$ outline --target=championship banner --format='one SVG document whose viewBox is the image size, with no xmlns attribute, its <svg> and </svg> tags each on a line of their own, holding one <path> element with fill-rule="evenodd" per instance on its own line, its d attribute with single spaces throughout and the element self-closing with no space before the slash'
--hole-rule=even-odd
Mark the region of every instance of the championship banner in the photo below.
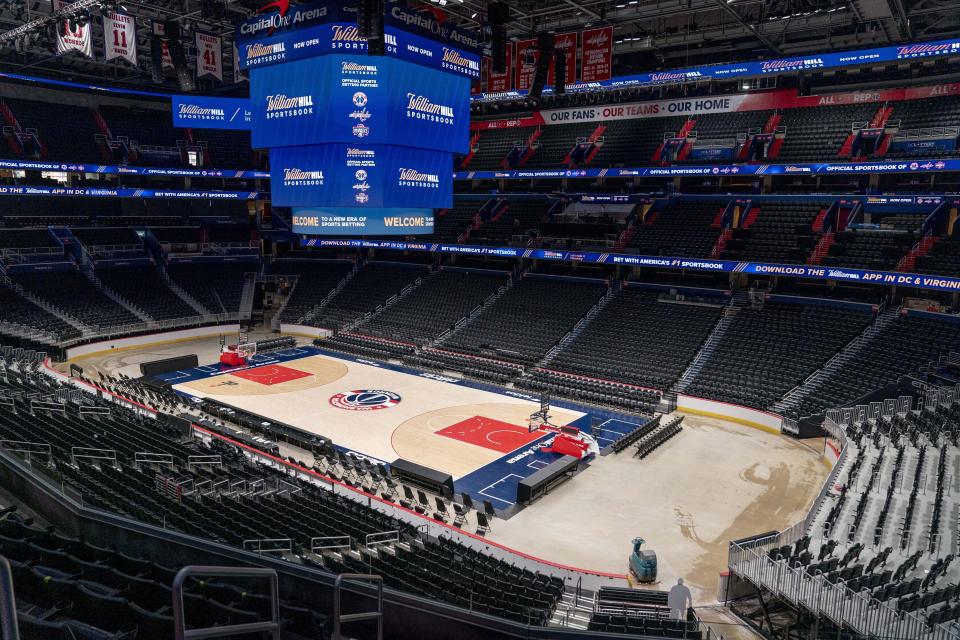
<svg viewBox="0 0 960 640">
<path fill-rule="evenodd" d="M 134 66 L 138 66 L 137 45 L 134 17 L 123 13 L 114 12 L 103 15 L 105 58 L 108 61 L 119 58 L 124 59 Z"/>
<path fill-rule="evenodd" d="M 195 35 L 195 41 L 197 53 L 196 70 L 196 74 L 198 78 L 207 77 L 212 77 L 222 82 L 223 78 L 222 55 L 222 46 L 221 37 L 197 31 Z"/>
<path fill-rule="evenodd" d="M 539 54 L 535 51 L 537 41 L 534 39 L 522 40 L 516 42 L 516 57 L 515 88 L 522 90 L 529 90 L 532 84 L 536 66 L 535 62 L 536 58 Z M 527 64 L 525 53 L 529 50 L 534 51 L 533 64 Z"/>
<path fill-rule="evenodd" d="M 57 25 L 56 40 L 56 55 L 63 55 L 70 51 L 76 51 L 89 58 L 93 58 L 91 31 L 92 27 L 90 21 L 81 26 L 77 21 L 63 20 Z M 52 11 L 56 12 L 74 3 L 70 0 L 52 0 Z"/>
<path fill-rule="evenodd" d="M 577 67 L 577 32 L 572 32 L 568 33 L 562 33 L 554 35 L 554 47 L 566 54 L 565 63 L 566 68 L 565 83 L 576 83 Z M 555 82 L 555 64 L 552 64 L 549 69 L 548 78 L 548 84 L 552 86 Z"/>
<path fill-rule="evenodd" d="M 170 52 L 168 40 L 164 39 L 163 38 L 161 46 L 161 52 L 162 68 L 166 70 L 175 70 L 175 66 L 172 60 Z"/>
<path fill-rule="evenodd" d="M 612 72 L 613 27 L 609 26 L 596 29 L 588 29 L 583 31 L 581 71 L 581 81 L 585 83 L 610 80 Z"/>
<path fill-rule="evenodd" d="M 507 91 L 511 89 L 511 75 L 513 67 L 513 59 L 514 43 L 507 43 L 505 54 L 505 72 L 499 74 L 493 72 L 492 62 L 492 58 L 486 57 L 487 69 L 486 91 L 492 93 Z"/>
<path fill-rule="evenodd" d="M 599 87 L 612 88 L 687 82 L 714 79 L 725 79 L 787 73 L 817 69 L 827 69 L 868 64 L 873 65 L 903 60 L 955 56 L 960 55 L 960 39 L 899 45 L 854 51 L 814 53 L 799 57 L 737 63 L 728 65 L 712 65 L 646 73 L 612 78 L 610 74 L 609 61 L 612 53 L 607 51 L 612 40 L 612 31 L 609 27 L 605 29 L 584 30 L 583 35 L 582 76 L 579 83 L 567 85 L 567 93 L 594 91 Z M 476 99 L 499 100 L 505 97 L 501 94 L 482 96 Z M 521 97 L 525 91 L 517 89 L 508 97 Z M 552 88 L 546 87 L 543 93 L 550 93 Z"/>
</svg>

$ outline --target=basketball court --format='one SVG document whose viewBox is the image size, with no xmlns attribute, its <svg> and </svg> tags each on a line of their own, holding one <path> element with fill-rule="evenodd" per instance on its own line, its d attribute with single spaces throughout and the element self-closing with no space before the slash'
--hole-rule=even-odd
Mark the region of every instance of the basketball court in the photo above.
<svg viewBox="0 0 960 640">
<path fill-rule="evenodd" d="M 540 449 L 553 441 L 554 433 L 530 429 L 530 416 L 541 409 L 540 397 L 517 390 L 510 390 L 308 347 L 300 347 L 275 353 L 250 355 L 247 366 L 208 365 L 162 375 L 178 392 L 196 398 L 210 398 L 329 439 L 340 449 L 388 463 L 400 458 L 450 474 L 457 490 L 491 501 L 499 510 L 514 507 L 517 482 L 560 456 Z M 549 423 L 555 426 L 575 426 L 590 433 L 592 425 L 599 425 L 596 438 L 602 447 L 641 424 L 643 419 L 565 403 L 556 403 L 549 408 Z"/>
<path fill-rule="evenodd" d="M 247 366 L 226 368 L 214 363 L 163 375 L 181 393 L 195 397 L 209 397 L 328 437 L 341 448 L 388 462 L 400 457 L 451 473 L 457 490 L 491 503 L 510 520 L 496 520 L 488 537 L 511 548 L 565 564 L 622 574 L 633 536 L 642 535 L 661 555 L 662 585 L 684 576 L 699 602 L 715 599 L 717 567 L 724 565 L 729 540 L 760 531 L 787 527 L 805 512 L 829 471 L 815 446 L 715 418 L 687 417 L 683 432 L 642 462 L 626 452 L 590 460 L 583 471 L 525 510 L 514 507 L 518 482 L 557 458 L 541 449 L 554 434 L 529 431 L 527 419 L 540 408 L 540 398 L 519 389 L 507 389 L 305 346 L 273 353 L 251 355 Z M 84 357 L 78 362 L 88 371 L 139 376 L 139 363 L 185 354 L 196 354 L 201 362 L 216 363 L 222 348 L 216 339 L 201 339 L 184 344 L 164 345 Z M 550 423 L 587 428 L 603 448 L 641 422 L 640 418 L 554 400 L 550 408 Z"/>
</svg>

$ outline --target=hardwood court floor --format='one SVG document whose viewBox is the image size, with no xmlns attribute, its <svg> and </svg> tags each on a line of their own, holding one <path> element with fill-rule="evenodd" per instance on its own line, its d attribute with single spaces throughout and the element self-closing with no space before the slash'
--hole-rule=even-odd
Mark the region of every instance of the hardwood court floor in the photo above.
<svg viewBox="0 0 960 640">
<path fill-rule="evenodd" d="M 540 407 L 530 401 L 322 355 L 316 355 L 234 373 L 229 373 L 174 385 L 174 389 L 198 397 L 211 398 L 331 439 L 339 446 L 388 462 L 401 458 L 452 474 L 455 480 L 503 458 L 503 447 L 516 442 L 507 452 L 524 445 L 521 435 L 531 414 Z M 376 391 L 381 389 L 399 397 L 395 404 L 371 410 L 335 400 L 357 391 Z M 466 423 L 480 425 L 486 422 L 492 425 L 505 423 L 502 428 L 494 428 L 476 442 L 465 434 L 449 432 L 450 428 Z M 576 411 L 554 408 L 550 415 L 554 424 L 565 425 L 585 415 Z"/>
</svg>

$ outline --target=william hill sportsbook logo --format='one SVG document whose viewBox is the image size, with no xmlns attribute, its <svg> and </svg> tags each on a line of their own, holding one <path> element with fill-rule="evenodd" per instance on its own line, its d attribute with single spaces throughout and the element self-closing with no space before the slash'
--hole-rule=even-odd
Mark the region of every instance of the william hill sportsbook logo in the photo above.
<svg viewBox="0 0 960 640">
<path fill-rule="evenodd" d="M 360 35 L 356 25 L 331 25 L 332 30 L 331 45 L 333 49 L 361 50 L 365 50 L 367 46 L 366 39 Z"/>
<path fill-rule="evenodd" d="M 313 114 L 314 103 L 312 95 L 301 96 L 297 97 L 289 97 L 283 94 L 271 95 L 266 97 L 267 101 L 266 119 L 275 119 L 300 116 Z"/>
<path fill-rule="evenodd" d="M 439 188 L 440 184 L 439 176 L 435 174 L 428 174 L 422 173 L 415 169 L 409 168 L 399 168 L 399 186 L 425 188 Z"/>
<path fill-rule="evenodd" d="M 454 124 L 454 111 L 452 107 L 433 103 L 430 99 L 425 96 L 419 95 L 412 93 L 407 93 L 408 100 L 408 104 L 406 112 L 407 117 L 441 123 L 450 125 Z"/>
<path fill-rule="evenodd" d="M 322 186 L 324 183 L 323 171 L 304 171 L 298 168 L 285 168 L 284 173 L 283 185 L 288 187 L 303 186 Z"/>
<path fill-rule="evenodd" d="M 225 113 L 223 109 L 217 108 L 211 108 L 201 107 L 195 104 L 180 104 L 179 117 L 183 119 L 208 120 L 217 120 L 225 118 Z"/>
<path fill-rule="evenodd" d="M 361 149 L 353 147 L 348 147 L 346 151 L 346 165 L 349 167 L 356 167 L 371 168 L 376 167 L 376 155 L 374 150 L 370 149 Z M 358 176 L 358 180 L 364 180 Z"/>
<path fill-rule="evenodd" d="M 378 72 L 378 67 L 371 65 L 365 65 L 354 62 L 342 62 L 342 74 L 359 75 L 364 75 L 375 76 Z"/>
<path fill-rule="evenodd" d="M 285 42 L 276 43 L 267 45 L 256 43 L 246 45 L 246 56 L 248 63 L 261 63 L 284 59 L 286 50 Z"/>
<path fill-rule="evenodd" d="M 462 70 L 466 69 L 472 71 L 479 72 L 479 63 L 474 60 L 467 59 L 457 50 L 444 47 L 443 52 L 442 64 L 443 68 L 455 70 Z"/>
</svg>

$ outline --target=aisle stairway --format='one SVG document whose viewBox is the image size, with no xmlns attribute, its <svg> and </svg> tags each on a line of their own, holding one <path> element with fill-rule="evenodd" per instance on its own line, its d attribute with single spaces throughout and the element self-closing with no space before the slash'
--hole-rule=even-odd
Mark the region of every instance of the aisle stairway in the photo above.
<svg viewBox="0 0 960 640">
<path fill-rule="evenodd" d="M 837 370 L 852 359 L 858 356 L 866 345 L 898 318 L 900 311 L 899 307 L 890 306 L 882 310 L 874 321 L 858 336 L 824 365 L 812 374 L 801 384 L 791 390 L 780 400 L 771 406 L 770 410 L 776 413 L 783 413 L 795 408 L 808 396 L 818 388 L 822 380 L 827 379 Z"/>
<path fill-rule="evenodd" d="M 741 291 L 736 293 L 734 297 L 726 308 L 710 335 L 690 364 L 670 390 L 671 394 L 682 393 L 689 386 L 707 361 L 727 332 L 731 323 L 739 312 L 747 303 L 747 297 L 745 292 Z"/>
</svg>

